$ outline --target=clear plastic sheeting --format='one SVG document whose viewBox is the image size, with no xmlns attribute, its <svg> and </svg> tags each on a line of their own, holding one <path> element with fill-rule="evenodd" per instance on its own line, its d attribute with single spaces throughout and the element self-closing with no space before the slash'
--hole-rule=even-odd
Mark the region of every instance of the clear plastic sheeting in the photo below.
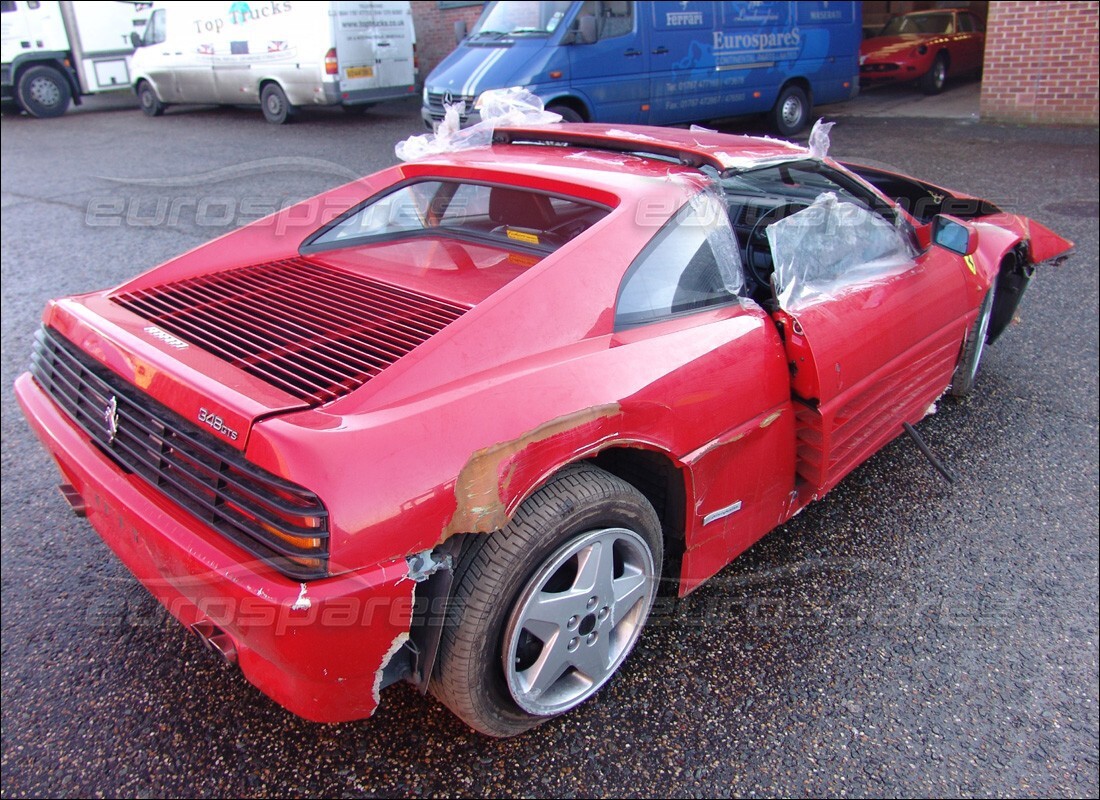
<svg viewBox="0 0 1100 800">
<path fill-rule="evenodd" d="M 827 156 L 830 145 L 830 141 L 829 132 L 836 122 L 824 122 L 824 118 L 820 118 L 815 122 L 808 140 L 810 158 L 823 159 Z"/>
<path fill-rule="evenodd" d="M 774 265 L 774 282 L 780 306 L 789 312 L 836 296 L 853 287 L 882 280 L 909 267 L 915 254 L 906 236 L 882 217 L 854 203 L 840 202 L 834 193 L 822 193 L 810 206 L 769 226 L 766 231 Z"/>
<path fill-rule="evenodd" d="M 499 127 L 522 127 L 560 122 L 562 116 L 545 110 L 541 99 L 526 89 L 514 87 L 507 89 L 485 91 L 479 98 L 478 109 L 481 121 L 465 129 L 461 127 L 460 118 L 465 109 L 464 103 L 444 105 L 444 117 L 432 133 L 411 136 L 395 145 L 396 157 L 403 161 L 411 161 L 443 153 L 490 147 L 494 130 Z"/>
<path fill-rule="evenodd" d="M 726 205 L 718 191 L 712 188 L 691 198 L 690 202 L 693 212 L 693 218 L 699 221 L 704 227 L 706 239 L 711 248 L 722 283 L 726 291 L 732 295 L 741 295 L 745 287 L 744 270 L 741 257 L 741 251 L 730 223 Z"/>
</svg>

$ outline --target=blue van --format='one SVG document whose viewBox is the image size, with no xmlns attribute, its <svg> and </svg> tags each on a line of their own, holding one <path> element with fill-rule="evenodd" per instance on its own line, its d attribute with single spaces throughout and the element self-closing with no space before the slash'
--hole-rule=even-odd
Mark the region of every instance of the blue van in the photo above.
<svg viewBox="0 0 1100 800">
<path fill-rule="evenodd" d="M 861 35 L 861 3 L 848 0 L 841 2 L 634 2 L 630 0 L 510 0 L 488 4 L 471 33 L 431 73 L 425 83 L 422 115 L 429 126 L 442 119 L 444 102 L 466 101 L 465 123 L 477 118 L 477 100 L 484 90 L 523 86 L 539 96 L 547 108 L 569 120 L 648 124 L 671 124 L 753 113 L 768 113 L 775 129 L 785 136 L 799 131 L 809 122 L 812 105 L 849 100 L 858 93 L 858 58 Z"/>
</svg>

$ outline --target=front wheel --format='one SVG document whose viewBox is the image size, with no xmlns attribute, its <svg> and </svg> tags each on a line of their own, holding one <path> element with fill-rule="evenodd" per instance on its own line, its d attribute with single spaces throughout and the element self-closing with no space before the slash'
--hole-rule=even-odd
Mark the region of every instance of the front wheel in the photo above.
<svg viewBox="0 0 1100 800">
<path fill-rule="evenodd" d="M 802 88 L 793 84 L 785 87 L 781 92 L 771 112 L 771 122 L 773 127 L 780 135 L 787 136 L 794 135 L 806 127 L 809 119 L 811 108 L 808 96 Z"/>
<path fill-rule="evenodd" d="M 30 115 L 39 118 L 50 118 L 62 116 L 68 108 L 72 98 L 72 90 L 66 78 L 56 69 L 46 66 L 35 66 L 28 69 L 19 77 L 16 89 L 16 96 L 21 107 Z"/>
<path fill-rule="evenodd" d="M 572 107 L 560 104 L 550 105 L 546 110 L 549 112 L 558 114 L 562 117 L 562 121 L 568 123 L 575 123 L 584 122 L 584 118 Z"/>
<path fill-rule="evenodd" d="M 636 489 L 611 474 L 586 464 L 568 468 L 528 499 L 504 529 L 472 540 L 459 562 L 430 691 L 470 726 L 492 736 L 512 736 L 576 707 L 596 693 L 616 672 L 639 638 L 656 593 L 663 553 L 659 521 L 652 507 Z"/>
<path fill-rule="evenodd" d="M 941 93 L 945 85 L 948 65 L 946 55 L 940 54 L 935 59 L 932 66 L 929 70 L 920 80 L 920 85 L 923 92 L 930 95 Z"/>
<path fill-rule="evenodd" d="M 261 106 L 264 117 L 269 122 L 275 124 L 285 124 L 293 120 L 295 111 L 281 87 L 273 83 L 269 83 L 262 88 L 261 95 Z"/>
<path fill-rule="evenodd" d="M 954 398 L 961 398 L 970 394 L 974 387 L 980 364 L 987 342 L 989 326 L 993 310 L 996 283 L 990 287 L 982 303 L 978 316 L 968 332 L 963 347 L 962 355 L 954 373 L 949 391 Z"/>
</svg>

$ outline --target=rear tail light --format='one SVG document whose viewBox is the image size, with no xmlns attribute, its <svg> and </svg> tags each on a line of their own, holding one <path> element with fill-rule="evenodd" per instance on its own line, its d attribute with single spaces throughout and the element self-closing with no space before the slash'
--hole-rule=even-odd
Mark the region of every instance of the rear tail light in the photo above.
<svg viewBox="0 0 1100 800">
<path fill-rule="evenodd" d="M 419 74 L 419 59 L 417 51 L 417 46 L 414 42 L 413 46 L 413 61 L 414 73 Z"/>
<path fill-rule="evenodd" d="M 324 59 L 325 65 L 325 75 L 338 75 L 338 68 L 337 53 L 335 48 L 330 48 L 326 54 Z"/>
</svg>

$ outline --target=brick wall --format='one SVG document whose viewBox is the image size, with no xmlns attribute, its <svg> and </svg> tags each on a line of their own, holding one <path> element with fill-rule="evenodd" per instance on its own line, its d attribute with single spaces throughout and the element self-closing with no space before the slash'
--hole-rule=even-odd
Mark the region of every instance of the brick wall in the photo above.
<svg viewBox="0 0 1100 800">
<path fill-rule="evenodd" d="M 1100 105 L 1100 40 L 1098 34 L 1100 3 L 1053 0 L 991 0 L 989 12 L 980 108 L 982 120 L 1051 124 L 1097 124 Z"/>
<path fill-rule="evenodd" d="M 456 43 L 453 23 L 460 20 L 465 21 L 468 30 L 472 28 L 482 11 L 484 4 L 480 3 L 457 7 L 450 7 L 445 3 L 440 3 L 433 0 L 412 0 L 412 12 L 417 38 L 417 50 L 420 72 L 420 81 L 424 81 L 435 66 L 455 48 Z"/>
</svg>

